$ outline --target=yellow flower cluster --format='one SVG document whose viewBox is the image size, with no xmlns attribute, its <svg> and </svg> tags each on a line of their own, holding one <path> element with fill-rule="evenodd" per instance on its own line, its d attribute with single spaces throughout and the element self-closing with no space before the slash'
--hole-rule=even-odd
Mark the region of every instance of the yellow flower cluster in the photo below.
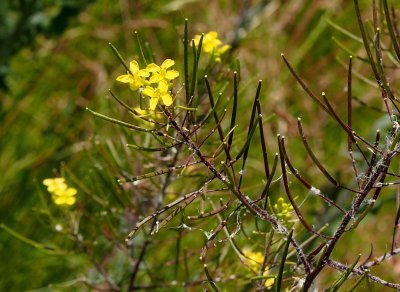
<svg viewBox="0 0 400 292">
<path fill-rule="evenodd" d="M 175 70 L 170 69 L 176 62 L 170 59 L 167 59 L 159 66 L 153 63 L 149 64 L 146 68 L 140 69 L 138 62 L 134 60 L 130 62 L 130 66 L 129 70 L 126 74 L 118 76 L 116 80 L 123 83 L 128 83 L 132 91 L 142 89 L 141 93 L 145 96 L 149 97 L 149 109 L 154 110 L 160 101 L 166 106 L 170 106 L 173 101 L 170 91 L 172 85 L 172 81 L 179 76 L 179 72 Z"/>
<path fill-rule="evenodd" d="M 218 33 L 214 31 L 213 31 L 206 33 L 203 38 L 202 45 L 202 51 L 215 57 L 216 62 L 220 62 L 221 60 L 220 56 L 230 49 L 230 45 L 222 45 L 222 41 L 218 39 Z M 201 37 L 200 35 L 195 35 L 194 40 L 196 47 L 199 45 Z"/>
<path fill-rule="evenodd" d="M 277 202 L 274 206 L 275 211 L 275 215 L 279 217 L 281 220 L 286 221 L 290 220 L 292 218 L 291 213 L 292 211 L 293 213 L 293 208 L 290 204 L 286 203 L 284 199 L 281 197 L 280 197 Z"/>
<path fill-rule="evenodd" d="M 52 196 L 53 201 L 58 205 L 72 205 L 76 202 L 76 198 L 75 196 L 77 192 L 76 188 L 68 187 L 67 185 L 64 178 L 48 178 L 43 181 L 43 184 L 46 186 L 48 191 Z"/>
<path fill-rule="evenodd" d="M 254 252 L 249 249 L 245 249 L 244 248 L 243 253 L 245 257 L 245 261 L 246 263 L 253 271 L 258 272 L 264 260 L 264 255 L 260 252 Z M 265 281 L 264 285 L 266 289 L 269 289 L 273 287 L 275 280 L 274 278 L 269 278 Z M 269 270 L 270 269 L 266 268 L 263 274 L 263 276 L 267 276 L 269 274 Z"/>
</svg>

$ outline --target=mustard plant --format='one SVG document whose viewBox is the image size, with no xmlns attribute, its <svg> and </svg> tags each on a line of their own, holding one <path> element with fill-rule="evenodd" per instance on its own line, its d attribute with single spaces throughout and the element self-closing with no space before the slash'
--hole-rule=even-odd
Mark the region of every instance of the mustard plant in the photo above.
<svg viewBox="0 0 400 292">
<path fill-rule="evenodd" d="M 65 183 L 65 179 L 63 178 L 48 178 L 43 181 L 43 184 L 48 187 L 47 188 L 48 192 L 51 194 L 55 204 L 60 205 L 71 205 L 75 204 L 77 191 L 75 188 L 70 187 Z"/>
<path fill-rule="evenodd" d="M 334 254 L 339 242 L 346 234 L 354 234 L 382 197 L 382 190 L 399 184 L 397 170 L 392 166 L 399 153 L 400 128 L 397 119 L 400 112 L 394 75 L 400 64 L 400 50 L 396 11 L 384 0 L 372 4 L 373 20 L 369 31 L 364 22 L 357 1 L 353 2 L 366 56 L 350 55 L 347 67 L 347 118 L 341 118 L 326 93 L 316 95 L 283 53 L 282 58 L 289 71 L 305 92 L 346 134 L 346 146 L 352 177 L 347 181 L 337 178 L 319 157 L 308 137 L 308 128 L 299 116 L 297 120 L 298 133 L 311 164 L 332 187 L 335 195 L 328 193 L 319 185 L 321 178 L 312 178 L 297 169 L 283 133 L 276 136 L 266 131 L 266 125 L 274 116 L 264 112 L 260 100 L 264 93 L 262 80 L 255 84 L 251 96 L 241 96 L 240 62 L 235 58 L 233 48 L 214 31 L 202 34 L 190 32 L 186 19 L 179 45 L 183 47 L 182 60 L 154 60 L 152 55 L 144 53 L 142 41 L 136 33 L 139 58 L 127 62 L 111 43 L 111 48 L 126 73 L 115 77 L 117 82 L 127 84 L 129 89 L 119 86 L 109 92 L 114 101 L 112 115 L 86 109 L 95 117 L 120 127 L 120 141 L 124 147 L 118 147 L 116 141 L 108 140 L 106 149 L 94 140 L 92 145 L 103 159 L 102 165 L 90 154 L 86 157 L 94 161 L 94 173 L 88 177 L 92 180 L 82 183 L 65 165 L 61 176 L 43 181 L 55 205 L 77 205 L 57 218 L 57 211 L 47 207 L 46 217 L 56 231 L 70 239 L 91 264 L 95 272 L 80 280 L 92 290 L 129 291 L 144 289 L 191 289 L 234 290 L 316 291 L 321 288 L 331 291 L 342 289 L 352 291 L 364 284 L 375 283 L 382 287 L 400 289 L 400 284 L 388 281 L 373 272 L 374 267 L 383 264 L 400 253 L 397 238 L 400 210 L 396 204 L 393 219 L 393 236 L 388 242 L 390 249 L 377 258 L 356 256 L 349 265 Z M 361 136 L 353 123 L 353 78 L 355 61 L 370 65 L 384 111 L 379 112 L 390 124 L 383 140 L 379 130 L 373 138 Z M 336 216 L 331 221 L 325 215 L 314 219 L 308 206 L 311 200 L 317 200 Z M 44 250 L 50 249 L 13 233 L 17 237 Z M 88 202 L 76 197 L 77 188 L 87 195 Z M 331 278 L 322 275 L 328 268 L 338 272 Z M 78 188 L 68 187 L 63 177 L 67 177 Z M 114 188 L 102 188 L 98 181 L 105 181 Z"/>
<path fill-rule="evenodd" d="M 389 177 L 397 177 L 390 167 L 392 161 L 397 157 L 400 137 L 396 116 L 400 113 L 396 92 L 388 82 L 390 67 L 383 64 L 383 54 L 387 54 L 396 68 L 400 58 L 397 29 L 393 22 L 395 14 L 384 0 L 381 6 L 373 5 L 374 33 L 368 37 L 357 0 L 354 0 L 355 10 L 367 56 L 363 61 L 370 64 L 385 106 L 385 114 L 392 123 L 386 141 L 381 141 L 379 131 L 373 141 L 358 134 L 352 123 L 353 111 L 353 58 L 349 57 L 347 85 L 347 120 L 343 120 L 336 111 L 325 93 L 318 95 L 312 92 L 283 53 L 282 58 L 295 79 L 311 98 L 347 134 L 347 149 L 355 180 L 347 186 L 336 178 L 319 159 L 308 141 L 302 119 L 298 117 L 297 124 L 300 138 L 313 164 L 336 191 L 347 193 L 347 200 L 339 201 L 326 194 L 296 169 L 286 148 L 285 136 L 279 134 L 276 139 L 278 153 L 271 153 L 270 139 L 264 131 L 264 125 L 268 117 L 263 114 L 260 100 L 262 81 L 256 86 L 247 126 L 237 125 L 240 72 L 238 66 L 234 72 L 220 58 L 224 53 L 230 58 L 228 45 L 223 45 L 216 32 L 197 35 L 191 42 L 186 21 L 183 36 L 184 57 L 182 74 L 169 69 L 176 62 L 168 59 L 160 66 L 151 64 L 141 71 L 137 62 L 130 65 L 134 69 L 116 80 L 131 84 L 131 90 L 138 90 L 139 104 L 144 97 L 150 98 L 150 106 L 140 108 L 153 110 L 164 117 L 163 121 L 146 119 L 114 93 L 109 94 L 132 115 L 151 123 L 146 126 L 133 124 L 89 110 L 95 116 L 142 134 L 143 145 L 129 143 L 127 146 L 144 153 L 161 153 L 157 156 L 147 156 L 152 160 L 168 155 L 167 164 L 152 161 L 153 171 L 136 175 L 123 174 L 116 180 L 122 185 L 138 186 L 145 180 L 151 180 L 155 189 L 153 211 L 139 218 L 126 237 L 126 246 L 133 247 L 136 240 L 142 241 L 130 275 L 128 290 L 150 287 L 173 287 L 154 283 L 136 284 L 141 273 L 140 267 L 143 263 L 153 237 L 169 228 L 178 232 L 176 257 L 173 265 L 186 265 L 190 258 L 192 269 L 185 268 L 187 276 L 202 268 L 199 282 L 217 291 L 233 282 L 240 282 L 261 291 L 266 289 L 307 291 L 317 289 L 321 272 L 329 267 L 341 272 L 336 280 L 326 284 L 329 291 L 335 291 L 352 278 L 358 278 L 352 284 L 354 289 L 363 281 L 372 281 L 388 287 L 399 289 L 400 284 L 387 281 L 371 273 L 369 269 L 400 253 L 395 238 L 400 212 L 398 206 L 390 250 L 376 261 L 368 257 L 361 263 L 358 256 L 350 266 L 333 258 L 333 253 L 340 239 L 347 233 L 353 232 L 376 203 L 383 188 L 398 183 L 384 181 Z M 302 187 L 336 213 L 339 222 L 327 230 L 328 221 L 315 226 L 306 211 L 307 199 L 293 194 L 291 179 L 296 179 Z M 247 186 L 249 150 L 257 139 L 262 159 L 262 173 L 257 173 L 260 179 Z M 188 256 L 186 246 L 179 244 L 194 232 L 204 233 L 204 242 L 198 251 L 199 259 Z M 198 78 L 202 64 L 200 60 L 203 52 L 212 56 L 205 70 L 213 74 Z M 387 28 L 390 45 L 383 45 L 381 28 Z M 178 198 L 171 202 L 163 203 L 169 193 L 175 193 Z M 172 80 L 182 76 L 180 85 L 183 90 L 173 87 Z M 264 252 L 248 250 L 251 241 Z M 231 263 L 228 270 L 220 269 L 219 262 Z M 118 51 L 112 47 L 124 67 L 128 67 Z M 364 166 L 356 162 L 355 155 L 362 157 Z M 255 277 L 248 278 L 247 268 L 255 272 Z M 286 194 L 287 200 L 282 197 L 281 186 Z M 229 257 L 219 254 L 222 249 Z M 376 15 L 384 15 L 381 20 Z M 366 175 L 361 176 L 361 168 Z"/>
</svg>

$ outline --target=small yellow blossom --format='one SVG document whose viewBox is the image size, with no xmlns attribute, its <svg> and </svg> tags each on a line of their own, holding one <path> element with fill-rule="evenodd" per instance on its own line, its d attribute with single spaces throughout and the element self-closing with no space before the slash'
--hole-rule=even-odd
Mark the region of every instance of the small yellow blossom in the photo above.
<svg viewBox="0 0 400 292">
<path fill-rule="evenodd" d="M 206 33 L 203 38 L 202 45 L 202 49 L 205 53 L 210 54 L 214 56 L 216 61 L 219 62 L 221 61 L 220 56 L 230 49 L 232 47 L 229 45 L 222 45 L 222 41 L 218 39 L 218 33 L 214 31 L 213 31 Z M 196 35 L 194 38 L 194 42 L 197 47 L 198 47 L 201 37 L 200 35 Z"/>
<path fill-rule="evenodd" d="M 159 66 L 153 63 L 149 64 L 146 68 L 147 71 L 152 73 L 152 75 L 149 80 L 150 83 L 157 83 L 163 80 L 171 81 L 179 76 L 179 72 L 175 70 L 169 69 L 171 70 L 167 70 L 175 64 L 175 61 L 174 61 L 170 59 L 167 59 Z"/>
<path fill-rule="evenodd" d="M 46 178 L 43 182 L 44 185 L 47 186 L 47 190 L 51 193 L 61 190 L 65 190 L 67 186 L 66 186 L 64 178 L 52 178 L 54 179 L 49 178 L 47 180 Z"/>
<path fill-rule="evenodd" d="M 281 220 L 286 221 L 290 220 L 292 218 L 291 213 L 292 211 L 293 213 L 293 206 L 285 202 L 285 200 L 281 197 L 280 197 L 277 202 L 274 206 L 275 212 L 276 212 L 275 215 L 279 217 Z"/>
<path fill-rule="evenodd" d="M 141 69 L 140 70 L 138 62 L 134 60 L 130 62 L 130 72 L 127 72 L 127 74 L 118 76 L 116 80 L 123 83 L 129 83 L 131 90 L 136 90 L 146 84 L 146 82 L 145 78 L 149 77 L 150 75 L 149 71 L 145 69 Z"/>
<path fill-rule="evenodd" d="M 160 100 L 166 106 L 171 106 L 173 99 L 170 92 L 170 88 L 172 87 L 172 81 L 179 76 L 179 72 L 170 68 L 175 64 L 175 60 L 167 59 L 159 66 L 153 63 L 149 64 L 145 69 L 140 69 L 138 62 L 134 60 L 130 62 L 130 72 L 124 75 L 118 76 L 116 80 L 125 83 L 129 83 L 131 90 L 136 90 L 141 89 L 140 93 L 150 98 L 150 105 L 148 109 L 153 110 L 155 109 Z"/>
<path fill-rule="evenodd" d="M 64 178 L 48 178 L 44 180 L 43 179 L 43 184 L 48 187 L 47 188 L 47 189 L 52 196 L 53 201 L 58 205 L 71 205 L 75 204 L 76 200 L 75 196 L 77 192 L 78 191 L 74 188 L 68 187 L 66 183 Z"/>
<path fill-rule="evenodd" d="M 165 106 L 169 106 L 172 104 L 173 100 L 169 90 L 169 85 L 167 81 L 163 80 L 162 80 L 158 82 L 158 87 L 154 88 L 150 86 L 145 87 L 142 92 L 143 95 L 150 97 L 150 105 L 149 109 L 154 111 L 156 107 L 159 102 L 160 99 Z"/>
<path fill-rule="evenodd" d="M 262 253 L 260 252 L 254 252 L 249 249 L 245 249 L 243 252 L 246 258 L 245 259 L 246 262 L 252 270 L 256 272 L 258 271 L 260 266 L 263 262 L 264 261 L 264 257 Z"/>
<path fill-rule="evenodd" d="M 258 273 L 264 260 L 264 255 L 260 252 L 254 252 L 249 249 L 245 249 L 244 248 L 243 253 L 245 257 L 245 263 L 249 266 L 251 270 Z M 264 286 L 268 289 L 272 288 L 274 284 L 275 280 L 274 278 L 267 278 L 265 281 Z M 263 276 L 267 276 L 269 274 L 269 270 L 270 269 L 266 268 L 263 274 Z"/>
</svg>

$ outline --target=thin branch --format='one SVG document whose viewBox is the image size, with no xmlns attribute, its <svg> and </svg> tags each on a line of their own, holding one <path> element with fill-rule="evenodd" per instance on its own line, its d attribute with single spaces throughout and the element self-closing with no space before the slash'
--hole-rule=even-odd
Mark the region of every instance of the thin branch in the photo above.
<svg viewBox="0 0 400 292">
<path fill-rule="evenodd" d="M 400 284 L 389 282 L 382 279 L 376 276 L 375 276 L 368 274 L 367 277 L 371 280 L 378 283 L 391 288 L 400 289 Z M 327 265 L 340 271 L 344 271 L 348 269 L 348 266 L 342 264 L 336 261 L 334 261 L 330 259 L 327 260 Z M 353 269 L 352 272 L 353 275 L 363 276 L 365 274 L 369 272 L 362 270 L 358 268 L 359 269 Z"/>
<path fill-rule="evenodd" d="M 332 238 L 319 233 L 312 228 L 306 221 L 301 212 L 299 208 L 296 204 L 290 190 L 288 181 L 286 168 L 284 158 L 283 149 L 282 151 L 283 145 L 282 147 L 283 141 L 279 134 L 278 136 L 278 140 L 281 164 L 283 181 L 284 187 L 289 200 L 296 214 L 300 221 L 307 230 L 312 233 L 322 237 L 326 239 L 332 239 Z"/>
</svg>

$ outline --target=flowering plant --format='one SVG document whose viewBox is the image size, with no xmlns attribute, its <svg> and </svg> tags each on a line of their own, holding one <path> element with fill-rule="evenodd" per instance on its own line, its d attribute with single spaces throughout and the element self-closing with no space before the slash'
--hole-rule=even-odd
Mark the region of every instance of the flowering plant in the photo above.
<svg viewBox="0 0 400 292">
<path fill-rule="evenodd" d="M 214 59 L 215 57 L 216 62 L 221 62 L 221 55 L 222 55 L 228 51 L 231 47 L 230 45 L 226 44 L 223 45 L 222 41 L 218 38 L 218 33 L 214 31 L 211 31 L 203 35 L 195 35 L 194 39 L 194 43 L 198 48 L 202 39 L 202 49 L 205 53 L 211 55 Z"/>
<path fill-rule="evenodd" d="M 127 72 L 115 79 L 127 85 L 139 99 L 140 107 L 131 99 L 127 102 L 110 91 L 111 95 L 128 115 L 119 112 L 121 119 L 90 111 L 93 115 L 124 128 L 101 145 L 96 139 L 90 147 L 97 150 L 92 172 L 85 184 L 75 177 L 74 181 L 86 196 L 77 209 L 62 209 L 66 225 L 54 219 L 52 210 L 45 212 L 57 232 L 67 234 L 74 239 L 79 250 L 88 256 L 100 280 L 84 279 L 93 290 L 126 290 L 163 288 L 172 289 L 183 286 L 207 285 L 217 292 L 222 287 L 231 290 L 242 284 L 243 289 L 308 290 L 325 283 L 317 282 L 327 267 L 340 271 L 337 279 L 324 278 L 330 291 L 336 291 L 347 281 L 359 277 L 354 286 L 367 279 L 396 289 L 399 285 L 369 274 L 368 269 L 400 253 L 396 243 L 394 229 L 391 251 L 374 261 L 366 259 L 359 265 L 360 256 L 350 265 L 336 261 L 333 251 L 344 234 L 353 232 L 378 200 L 381 188 L 396 185 L 397 181 L 385 182 L 386 177 L 397 176 L 390 167 L 392 161 L 399 153 L 400 129 L 392 113 L 400 114 L 395 96 L 386 82 L 380 84 L 385 104 L 392 128 L 386 132 L 389 138 L 382 144 L 378 134 L 372 143 L 355 131 L 352 124 L 352 58 L 349 62 L 348 93 L 348 119 L 345 123 L 324 94 L 319 97 L 310 90 L 283 54 L 282 59 L 294 77 L 316 103 L 348 135 L 347 148 L 355 180 L 346 185 L 330 173 L 309 144 L 300 117 L 297 121 L 299 133 L 311 163 L 322 176 L 302 175 L 309 168 L 297 170 L 292 149 L 287 147 L 284 136 L 278 135 L 275 143 L 266 137 L 267 123 L 273 117 L 265 115 L 260 101 L 263 93 L 261 80 L 253 89 L 239 90 L 241 82 L 239 62 L 232 60 L 233 54 L 227 54 L 223 64 L 220 56 L 231 48 L 221 43 L 216 32 L 195 36 L 190 45 L 187 24 L 184 33 L 184 57 L 176 65 L 181 71 L 174 70 L 175 61 L 169 58 L 158 64 L 147 62 L 145 54 L 140 61 L 132 60 L 129 65 L 118 55 Z M 71 206 L 76 203 L 77 190 L 68 186 L 62 177 L 43 180 L 55 204 Z M 377 79 L 384 80 L 384 72 L 392 67 L 375 68 Z M 325 211 L 316 217 L 311 202 L 322 205 Z M 329 194 L 327 186 L 316 187 L 325 180 L 334 186 L 334 195 Z M 369 48 L 369 39 L 379 42 L 379 34 L 374 38 L 364 38 L 365 48 Z M 364 167 L 353 153 L 353 147 L 357 147 L 357 156 L 364 158 Z M 207 62 L 201 62 L 203 54 L 211 56 Z M 174 91 L 174 82 L 178 83 L 182 90 Z M 379 59 L 382 52 L 380 46 L 375 49 Z M 340 191 L 351 195 L 339 199 Z M 121 267 L 122 273 L 115 275 L 116 267 Z M 202 79 L 199 71 L 208 73 Z M 327 225 L 334 220 L 336 227 Z M 397 210 L 396 225 L 400 214 Z"/>
<path fill-rule="evenodd" d="M 140 89 L 140 93 L 149 98 L 149 104 L 148 109 L 155 110 L 158 104 L 160 103 L 166 106 L 172 105 L 173 99 L 171 93 L 172 81 L 179 76 L 179 72 L 170 68 L 176 63 L 172 59 L 167 59 L 159 66 L 153 63 L 149 64 L 144 69 L 140 69 L 138 62 L 134 60 L 130 62 L 130 66 L 129 70 L 126 74 L 118 76 L 116 80 L 123 83 L 128 83 L 131 90 L 135 91 Z"/>
<path fill-rule="evenodd" d="M 65 183 L 65 179 L 60 177 L 56 177 L 58 178 L 48 178 L 43 181 L 43 184 L 48 187 L 47 188 L 48 192 L 52 195 L 52 198 L 55 204 L 60 205 L 66 205 L 70 206 L 74 204 L 75 204 L 77 191 L 75 188 L 70 187 Z"/>
</svg>

